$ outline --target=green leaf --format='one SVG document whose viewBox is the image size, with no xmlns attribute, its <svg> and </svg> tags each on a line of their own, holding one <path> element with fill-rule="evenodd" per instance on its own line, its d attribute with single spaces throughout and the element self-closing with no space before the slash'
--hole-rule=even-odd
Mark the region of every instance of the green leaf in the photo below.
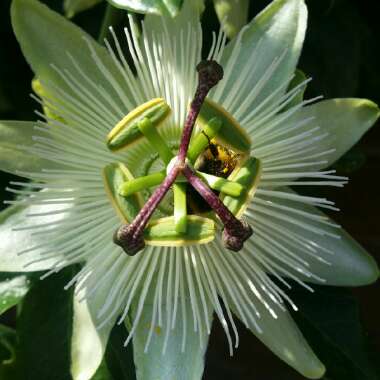
<svg viewBox="0 0 380 380">
<path fill-rule="evenodd" d="M 319 134 L 321 135 L 327 132 L 329 136 L 314 143 L 317 151 L 323 152 L 332 149 L 336 150 L 327 156 L 326 155 L 327 163 L 323 164 L 319 164 L 312 167 L 308 167 L 310 171 L 322 169 L 331 165 L 360 140 L 360 139 L 374 124 L 380 115 L 379 107 L 371 101 L 364 99 L 347 98 L 345 99 L 329 99 L 303 108 L 287 121 L 293 124 L 311 117 L 313 118 L 308 125 L 308 129 L 316 127 L 320 127 Z"/>
<path fill-rule="evenodd" d="M 161 15 L 168 13 L 172 17 L 176 16 L 180 10 L 183 2 L 183 0 L 106 0 L 111 4 L 116 7 L 139 13 L 145 13 Z"/>
<path fill-rule="evenodd" d="M 225 81 L 224 86 L 220 85 L 215 91 L 213 99 L 221 104 L 233 115 L 244 102 L 244 112 L 240 112 L 239 120 L 244 118 L 253 109 L 288 80 L 295 71 L 304 40 L 307 18 L 307 10 L 303 0 L 276 0 L 271 3 L 248 24 L 241 38 L 241 46 L 237 57 L 229 76 Z M 255 96 L 250 95 L 252 90 L 265 75 L 273 63 L 282 56 L 278 66 L 266 83 Z M 221 61 L 222 66 L 225 67 L 239 39 L 235 38 L 225 47 Z M 236 83 L 244 79 L 239 91 L 238 96 L 230 93 Z M 232 107 L 223 101 L 231 96 L 235 100 Z M 248 66 L 250 70 L 248 79 L 242 77 L 242 73 L 246 72 Z M 278 95 L 285 92 L 285 87 Z"/>
<path fill-rule="evenodd" d="M 78 13 L 86 10 L 89 9 L 102 1 L 103 0 L 64 0 L 64 2 L 63 6 L 66 17 L 71 18 L 75 16 Z"/>
<path fill-rule="evenodd" d="M 38 78 L 46 82 L 51 82 L 56 86 L 74 97 L 71 106 L 78 108 L 78 103 L 85 101 L 78 97 L 77 93 L 70 88 L 53 66 L 63 70 L 68 70 L 72 76 L 74 81 L 82 84 L 87 91 L 93 93 L 93 84 L 103 88 L 106 92 L 121 109 L 125 109 L 125 102 L 133 98 L 120 72 L 105 48 L 101 46 L 82 30 L 62 16 L 35 0 L 13 0 L 11 10 L 13 28 L 24 55 Z M 98 57 L 99 61 L 113 77 L 114 82 L 102 74 L 91 53 Z M 81 68 L 85 70 L 88 81 L 83 79 L 81 75 L 75 68 L 70 55 Z M 56 99 L 61 99 L 61 95 L 51 88 L 49 90 Z M 123 96 L 123 100 L 115 89 L 115 82 L 119 85 L 120 92 Z M 88 105 L 84 103 L 88 109 Z M 90 46 L 93 52 L 90 51 Z"/>
<path fill-rule="evenodd" d="M 0 170 L 2 170 L 13 174 L 17 174 L 17 171 L 24 171 L 31 172 L 39 171 L 43 168 L 51 169 L 53 168 L 57 168 L 58 165 L 46 159 L 43 159 L 36 155 L 28 152 L 27 149 L 32 147 L 34 143 L 31 136 L 36 135 L 36 131 L 34 129 L 35 122 L 23 121 L 0 121 Z"/>
<path fill-rule="evenodd" d="M 0 315 L 12 307 L 18 304 L 22 299 L 25 295 L 29 289 L 30 285 L 30 281 L 26 275 L 18 274 L 4 273 L 0 273 Z"/>
<path fill-rule="evenodd" d="M 315 348 L 316 352 L 327 367 L 326 379 L 337 380 L 375 380 L 379 379 L 368 356 L 368 344 L 365 332 L 361 324 L 358 304 L 354 297 L 346 290 L 334 288 L 314 287 L 315 291 L 313 294 L 296 286 L 294 291 L 290 294 L 293 300 L 299 307 L 299 311 L 294 314 L 295 319 L 308 340 Z"/>
<path fill-rule="evenodd" d="M 115 325 L 111 331 L 107 348 L 105 354 L 105 359 L 109 370 L 112 376 L 116 380 L 122 379 L 129 380 L 136 380 L 136 376 L 135 369 L 133 361 L 133 349 L 131 344 L 124 348 L 124 342 L 127 336 L 128 336 L 128 332 L 124 324 L 119 325 Z"/>
<path fill-rule="evenodd" d="M 60 258 L 56 257 L 28 265 L 33 261 L 39 259 L 46 249 L 42 247 L 32 251 L 19 255 L 18 253 L 29 248 L 36 246 L 42 243 L 44 238 L 32 235 L 30 230 L 23 230 L 15 231 L 13 228 L 29 226 L 36 224 L 54 222 L 63 218 L 67 215 L 64 212 L 56 215 L 51 215 L 28 217 L 26 216 L 31 213 L 44 213 L 55 210 L 59 210 L 63 206 L 51 205 L 45 205 L 41 206 L 30 206 L 26 207 L 16 206 L 12 206 L 0 213 L 0 240 L 2 244 L 0 248 L 0 272 L 24 272 L 37 271 L 49 269 Z"/>
<path fill-rule="evenodd" d="M 17 350 L 17 356 L 18 366 L 24 379 L 28 379 L 31 373 L 36 380 L 70 380 L 70 344 L 72 332 L 72 290 L 66 291 L 64 287 L 72 277 L 74 273 L 73 268 L 67 268 L 59 273 L 35 284 L 25 297 L 17 323 L 19 342 Z"/>
<path fill-rule="evenodd" d="M 16 341 L 16 331 L 4 325 L 0 325 L 0 363 L 3 363 L 5 361 L 11 361 L 14 356 L 14 348 Z"/>
<path fill-rule="evenodd" d="M 194 325 L 188 322 L 192 320 L 192 311 L 190 301 L 186 301 L 187 320 L 186 339 L 186 345 L 183 353 L 181 349 L 182 343 L 183 321 L 183 316 L 177 319 L 175 328 L 171 330 L 171 326 L 151 326 L 153 307 L 152 302 L 153 298 L 150 291 L 150 300 L 145 302 L 144 308 L 133 339 L 134 360 L 135 362 L 138 380 L 165 380 L 170 379 L 193 380 L 201 380 L 204 367 L 204 357 L 209 337 L 206 331 L 201 334 L 202 348 L 200 344 L 200 337 L 198 332 L 194 332 Z M 153 335 L 148 350 L 145 352 L 146 341 L 148 337 L 151 327 L 153 328 Z M 166 332 L 166 328 L 170 328 L 168 341 L 165 353 L 163 355 L 163 350 Z M 167 314 L 165 303 L 162 308 L 162 317 L 163 321 L 167 321 Z M 212 322 L 212 314 L 209 314 L 210 325 Z M 132 311 L 132 316 L 136 311 L 135 306 Z M 213 310 L 210 306 L 208 310 Z"/>
<path fill-rule="evenodd" d="M 109 371 L 105 361 L 102 361 L 102 362 L 98 369 L 94 375 L 95 376 L 91 377 L 91 380 L 113 380 L 113 379 Z"/>
<path fill-rule="evenodd" d="M 216 13 L 221 24 L 223 30 L 229 38 L 233 38 L 247 22 L 249 5 L 249 0 L 214 0 L 214 5 Z"/>
<path fill-rule="evenodd" d="M 16 364 L 15 348 L 17 339 L 16 335 L 16 331 L 4 325 L 0 325 L 0 379 L 5 380 L 22 380 L 18 375 Z"/>
</svg>

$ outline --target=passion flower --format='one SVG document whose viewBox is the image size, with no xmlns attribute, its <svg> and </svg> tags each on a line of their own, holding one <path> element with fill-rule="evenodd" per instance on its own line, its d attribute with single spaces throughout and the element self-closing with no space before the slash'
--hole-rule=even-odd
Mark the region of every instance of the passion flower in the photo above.
<svg viewBox="0 0 380 380">
<path fill-rule="evenodd" d="M 108 52 L 80 30 L 35 0 L 14 0 L 12 8 L 13 26 L 22 49 L 39 81 L 38 100 L 48 112 L 38 113 L 42 120 L 36 123 L 30 141 L 23 139 L 17 148 L 30 159 L 18 164 L 5 158 L 1 167 L 32 181 L 14 182 L 9 190 L 22 196 L 13 203 L 22 210 L 10 217 L 1 241 L 5 242 L 0 271 L 48 270 L 44 276 L 50 275 L 71 264 L 82 264 L 82 269 L 66 287 L 75 286 L 72 371 L 74 379 L 90 379 L 101 361 L 110 331 L 116 321 L 127 324 L 129 332 L 125 345 L 133 338 L 136 365 L 142 379 L 163 375 L 167 366 L 178 367 L 177 378 L 187 371 L 194 377 L 200 377 L 203 369 L 203 357 L 214 311 L 225 330 L 231 354 L 239 342 L 233 314 L 282 359 L 309 378 L 322 377 L 324 368 L 291 319 L 287 306 L 298 309 L 283 289 L 291 287 L 290 279 L 311 290 L 307 282 L 337 285 L 364 285 L 378 278 L 377 265 L 345 232 L 314 207 L 336 209 L 332 202 L 318 197 L 299 195 L 286 186 L 308 185 L 343 186 L 347 179 L 325 169 L 355 143 L 379 116 L 378 107 L 370 101 L 358 99 L 329 100 L 310 105 L 319 99 L 297 101 L 307 82 L 294 85 L 293 79 L 306 28 L 306 8 L 302 0 L 275 0 L 227 45 L 223 33 L 216 36 L 206 61 L 216 61 L 224 70 L 224 78 L 208 93 L 198 81 L 196 67 L 201 60 L 202 36 L 198 14 L 188 1 L 175 19 L 146 16 L 140 36 L 133 24 L 124 31 L 133 62 L 131 67 L 123 53 L 122 43 L 111 28 L 112 42 L 105 41 Z M 14 134 L 32 127 L 29 123 L 5 123 Z M 131 258 L 122 249 L 138 254 Z"/>
</svg>

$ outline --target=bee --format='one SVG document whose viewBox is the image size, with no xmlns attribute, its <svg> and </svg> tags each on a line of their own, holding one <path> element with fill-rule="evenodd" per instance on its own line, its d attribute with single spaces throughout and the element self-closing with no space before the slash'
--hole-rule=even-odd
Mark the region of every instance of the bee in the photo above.
<svg viewBox="0 0 380 380">
<path fill-rule="evenodd" d="M 211 140 L 207 134 L 202 131 L 202 132 L 208 141 L 208 145 L 206 149 L 202 155 L 197 169 L 216 176 L 226 178 L 228 177 L 235 167 L 239 158 L 239 154 L 237 154 L 229 149 L 218 144 Z"/>
</svg>

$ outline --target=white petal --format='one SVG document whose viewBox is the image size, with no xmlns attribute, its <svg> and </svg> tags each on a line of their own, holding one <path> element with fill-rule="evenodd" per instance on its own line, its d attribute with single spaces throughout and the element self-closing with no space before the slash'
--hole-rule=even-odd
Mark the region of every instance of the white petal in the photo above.
<svg viewBox="0 0 380 380">
<path fill-rule="evenodd" d="M 305 276 L 300 269 L 296 270 L 295 266 L 289 265 L 286 268 L 291 274 L 304 281 L 335 286 L 358 286 L 370 284 L 377 280 L 379 276 L 379 269 L 374 259 L 348 234 L 341 228 L 337 227 L 335 223 L 328 217 L 312 205 L 320 206 L 320 204 L 312 202 L 297 201 L 296 193 L 289 189 L 276 189 L 290 195 L 293 199 L 271 199 L 281 207 L 288 207 L 291 212 L 284 210 L 282 219 L 279 214 L 275 216 L 263 215 L 261 211 L 257 212 L 256 219 L 258 224 L 265 222 L 268 226 L 267 232 L 270 239 L 280 241 L 282 245 L 298 257 L 308 263 L 307 270 L 311 275 Z M 294 212 L 307 214 L 315 217 L 307 219 L 299 214 L 297 225 L 290 218 L 295 215 Z M 269 200 L 269 195 L 263 199 Z M 293 244 L 298 243 L 298 247 Z"/>
<path fill-rule="evenodd" d="M 303 43 L 306 28 L 307 14 L 306 6 L 302 0 L 275 0 L 257 16 L 224 50 L 221 63 L 225 70 L 225 77 L 217 87 L 213 95 L 214 100 L 221 103 L 239 121 L 245 118 L 250 111 L 254 109 L 267 97 L 287 81 L 290 81 L 295 70 Z M 280 97 L 287 88 L 283 86 L 282 91 L 276 95 Z"/>
<path fill-rule="evenodd" d="M 109 336 L 117 317 L 116 315 L 101 329 L 97 329 L 97 315 L 101 307 L 105 302 L 109 295 L 110 289 L 113 283 L 109 282 L 89 298 L 85 298 L 85 290 L 74 294 L 73 324 L 73 330 L 71 344 L 71 373 L 74 380 L 90 380 L 99 366 L 103 358 Z"/>
<path fill-rule="evenodd" d="M 0 271 L 5 272 L 22 272 L 37 271 L 49 269 L 62 257 L 57 247 L 56 247 L 54 256 L 44 259 L 45 247 L 37 248 L 44 240 L 43 236 L 33 236 L 32 229 L 34 225 L 55 223 L 67 219 L 68 213 L 54 213 L 67 209 L 67 205 L 44 205 L 42 206 L 30 206 L 26 207 L 18 206 L 12 206 L 1 213 L 0 220 L 0 239 L 1 243 L 0 254 Z M 52 215 L 29 217 L 28 215 L 34 213 L 43 213 L 53 212 Z M 25 229 L 19 230 L 14 230 L 21 227 Z"/>
<path fill-rule="evenodd" d="M 317 379 L 323 376 L 325 368 L 316 356 L 305 340 L 302 334 L 294 322 L 288 311 L 280 310 L 277 306 L 273 306 L 277 316 L 276 320 L 260 302 L 257 305 L 261 317 L 258 322 L 263 333 L 258 332 L 255 326 L 250 323 L 249 327 L 259 340 L 260 340 L 279 357 L 288 364 L 298 371 L 304 376 L 311 379 Z M 239 312 L 234 311 L 236 315 L 240 318 Z"/>
</svg>

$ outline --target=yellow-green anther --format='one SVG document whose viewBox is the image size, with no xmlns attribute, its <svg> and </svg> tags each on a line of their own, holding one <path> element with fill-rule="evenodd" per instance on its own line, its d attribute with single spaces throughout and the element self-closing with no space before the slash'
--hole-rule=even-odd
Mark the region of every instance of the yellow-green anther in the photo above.
<svg viewBox="0 0 380 380">
<path fill-rule="evenodd" d="M 243 193 L 244 189 L 243 185 L 237 182 L 231 181 L 227 179 L 219 177 L 198 171 L 197 170 L 196 174 L 205 181 L 208 185 L 212 189 L 233 197 L 239 197 Z"/>
<path fill-rule="evenodd" d="M 215 235 L 215 224 L 213 220 L 195 215 L 187 215 L 187 227 L 186 232 L 182 233 L 176 230 L 176 224 L 173 216 L 159 219 L 153 221 L 148 225 L 144 231 L 144 240 L 147 245 L 164 246 L 180 246 L 196 244 L 204 244 L 213 240 Z"/>
<path fill-rule="evenodd" d="M 222 127 L 215 138 L 220 144 L 235 151 L 243 153 L 249 153 L 251 145 L 251 140 L 248 134 L 230 114 L 222 107 L 216 103 L 208 99 L 207 98 L 203 104 L 197 119 L 197 124 L 203 129 L 212 118 L 217 118 L 222 121 Z"/>
<path fill-rule="evenodd" d="M 261 177 L 261 164 L 260 160 L 254 157 L 248 157 L 242 164 L 235 168 L 228 178 L 228 180 L 233 181 L 242 185 L 246 190 L 238 197 L 234 197 L 221 195 L 221 198 L 226 207 L 238 218 L 240 218 L 244 212 L 246 208 L 251 201 L 255 193 Z"/>
<path fill-rule="evenodd" d="M 188 152 L 187 153 L 187 157 L 192 164 L 194 164 L 199 155 L 206 149 L 209 144 L 211 139 L 215 137 L 222 126 L 222 120 L 216 117 L 209 120 L 203 127 L 201 132 L 199 133 L 191 140 Z"/>
<path fill-rule="evenodd" d="M 126 148 L 131 144 L 136 142 L 144 136 L 141 131 L 138 125 L 145 118 L 149 119 L 155 128 L 159 127 L 170 114 L 171 111 L 169 106 L 162 98 L 155 98 L 141 105 L 126 115 L 110 132 L 107 137 L 107 145 L 110 150 L 117 151 Z"/>
<path fill-rule="evenodd" d="M 175 229 L 178 233 L 182 233 L 186 232 L 187 228 L 187 214 L 186 191 L 186 183 L 176 183 L 173 185 L 174 201 L 174 215 Z"/>
<path fill-rule="evenodd" d="M 140 194 L 135 194 L 124 197 L 119 194 L 118 190 L 125 181 L 133 181 L 133 176 L 123 164 L 117 163 L 113 163 L 104 167 L 102 175 L 103 175 L 103 180 L 106 192 L 111 202 L 117 213 L 123 222 L 130 222 L 135 218 L 142 206 L 143 200 Z"/>
<path fill-rule="evenodd" d="M 163 138 L 160 135 L 157 130 L 156 126 L 152 123 L 150 119 L 145 118 L 137 124 L 143 135 L 146 137 L 154 149 L 159 155 L 163 162 L 167 165 L 173 157 L 173 154 Z"/>
<path fill-rule="evenodd" d="M 130 196 L 130 195 L 140 191 L 146 189 L 159 185 L 165 179 L 166 175 L 166 171 L 164 170 L 159 172 L 153 173 L 149 175 L 132 179 L 125 182 L 120 185 L 118 192 L 121 196 Z"/>
</svg>

